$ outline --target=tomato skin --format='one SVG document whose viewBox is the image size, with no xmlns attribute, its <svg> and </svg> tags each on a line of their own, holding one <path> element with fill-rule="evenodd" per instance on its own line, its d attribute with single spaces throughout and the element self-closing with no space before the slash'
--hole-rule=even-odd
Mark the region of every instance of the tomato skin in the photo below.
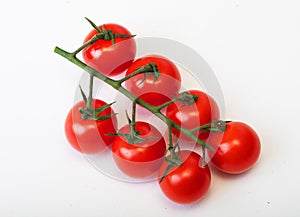
<svg viewBox="0 0 300 217">
<path fill-rule="evenodd" d="M 79 152 L 88 154 L 92 154 L 100 152 L 112 144 L 114 137 L 112 136 L 108 136 L 105 134 L 116 133 L 117 123 L 117 119 L 114 115 L 112 118 L 101 121 L 91 120 L 83 120 L 79 111 L 79 108 L 84 107 L 85 105 L 84 101 L 81 101 L 76 104 L 73 107 L 69 112 L 65 121 L 65 134 L 68 141 L 73 148 Z M 100 99 L 94 99 L 92 103 L 92 108 L 99 108 L 107 104 Z M 109 107 L 105 110 L 98 115 L 100 116 L 109 115 L 114 113 L 113 109 Z"/>
<path fill-rule="evenodd" d="M 181 153 L 180 160 L 183 162 L 181 166 L 176 166 L 172 168 L 159 185 L 164 195 L 172 201 L 179 204 L 188 204 L 193 203 L 200 200 L 205 196 L 209 189 L 211 182 L 211 174 L 210 169 L 208 165 L 202 168 L 202 160 L 201 156 L 194 152 L 186 150 L 182 150 Z M 159 175 L 158 181 L 159 181 L 168 164 L 164 162 L 159 170 Z"/>
<path fill-rule="evenodd" d="M 136 69 L 151 62 L 155 63 L 160 71 L 160 75 L 158 79 L 154 82 L 154 77 L 152 76 L 146 75 L 146 79 L 142 82 L 141 82 L 144 78 L 144 74 L 137 75 L 126 81 L 125 82 L 126 89 L 135 95 L 151 105 L 156 106 L 160 105 L 168 101 L 175 96 L 176 96 L 181 86 L 181 77 L 179 72 L 175 64 L 168 59 L 162 56 L 156 55 L 148 55 L 135 60 L 130 66 L 126 72 L 126 77 L 136 71 Z"/>
<path fill-rule="evenodd" d="M 210 96 L 206 93 L 199 90 L 190 90 L 186 92 L 188 92 L 192 95 L 198 95 L 198 99 L 193 105 L 183 104 L 182 102 L 178 102 L 171 104 L 167 107 L 166 116 L 177 124 L 184 128 L 188 129 L 192 129 L 203 125 L 209 123 L 214 120 L 218 120 L 220 118 L 220 114 L 218 106 L 215 100 Z M 180 140 L 186 142 L 195 142 L 178 130 L 173 127 L 172 131 L 175 136 Z M 210 134 L 209 132 L 202 132 L 196 131 L 195 136 L 202 140 L 206 140 Z"/>
<path fill-rule="evenodd" d="M 145 178 L 150 176 L 157 172 L 163 160 L 163 157 L 166 150 L 166 144 L 164 139 L 160 132 L 156 128 L 150 124 L 145 122 L 138 121 L 136 124 L 136 129 L 140 134 L 141 138 L 157 138 L 155 139 L 151 139 L 139 144 L 129 144 L 124 137 L 118 135 L 115 139 L 112 146 L 113 157 L 116 164 L 121 171 L 128 176 L 135 178 Z M 130 126 L 127 124 L 119 130 L 122 133 L 128 134 L 130 131 Z"/>
<path fill-rule="evenodd" d="M 258 159 L 261 151 L 261 145 L 259 137 L 257 133 L 248 125 L 244 123 L 240 122 L 230 122 L 226 124 L 226 130 L 224 133 L 220 144 L 211 144 L 216 147 L 216 151 L 212 157 L 211 155 L 211 163 L 218 169 L 223 172 L 231 174 L 239 174 L 244 172 L 248 170 L 253 167 L 255 163 Z M 209 156 L 213 153 L 208 152 Z"/>
<path fill-rule="evenodd" d="M 112 76 L 118 75 L 125 71 L 133 61 L 135 57 L 136 53 L 136 44 L 134 38 L 122 38 L 116 37 L 114 46 L 111 40 L 107 40 L 101 39 L 83 49 L 82 53 L 85 63 L 91 67 L 97 70 L 101 73 L 105 75 Z M 110 23 L 108 24 L 104 24 L 106 30 L 112 30 L 113 33 L 118 34 L 123 34 L 132 35 L 126 28 L 122 26 L 117 24 Z M 91 39 L 95 35 L 98 33 L 94 28 L 86 37 L 84 40 L 84 43 Z M 102 31 L 103 25 L 99 26 Z"/>
</svg>

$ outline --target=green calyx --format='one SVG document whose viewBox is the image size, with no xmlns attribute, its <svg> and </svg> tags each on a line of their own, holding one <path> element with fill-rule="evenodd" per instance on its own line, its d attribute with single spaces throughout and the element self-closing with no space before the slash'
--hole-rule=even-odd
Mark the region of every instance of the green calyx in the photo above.
<svg viewBox="0 0 300 217">
<path fill-rule="evenodd" d="M 139 131 L 131 131 L 130 133 L 126 134 L 120 132 L 119 131 L 116 135 L 120 136 L 126 139 L 127 143 L 130 144 L 141 144 L 149 140 L 153 140 L 156 138 L 142 138 L 140 135 Z"/>
<path fill-rule="evenodd" d="M 100 112 L 101 113 L 115 103 L 115 102 L 108 104 L 105 105 L 99 108 L 92 108 L 92 101 L 93 99 L 91 95 L 91 90 L 88 98 L 82 89 L 81 86 L 79 86 L 80 90 L 83 100 L 85 103 L 85 107 L 80 107 L 79 110 L 83 120 L 93 120 L 102 121 L 111 118 L 118 114 L 114 113 L 112 114 L 99 116 Z M 92 83 L 90 83 L 90 89 L 92 89 Z M 91 80 L 92 82 L 92 77 Z"/>
<path fill-rule="evenodd" d="M 127 143 L 130 144 L 140 144 L 145 142 L 149 140 L 155 140 L 156 138 L 154 137 L 142 138 L 139 131 L 136 130 L 135 125 L 136 127 L 135 119 L 131 120 L 128 115 L 127 110 L 126 112 L 126 116 L 128 123 L 130 127 L 130 132 L 128 133 L 124 133 L 120 132 L 113 134 L 107 134 L 110 136 L 120 136 L 126 139 Z"/>
<path fill-rule="evenodd" d="M 140 74 L 143 73 L 144 77 L 142 81 L 138 84 L 141 85 L 146 79 L 147 74 L 148 76 L 152 76 L 154 77 L 153 82 L 154 85 L 155 83 L 159 77 L 161 73 L 160 72 L 158 69 L 157 65 L 155 63 L 151 62 L 149 64 L 142 66 L 137 69 L 136 68 L 136 73 Z"/>
<path fill-rule="evenodd" d="M 107 104 L 99 108 L 93 108 L 81 107 L 80 106 L 79 111 L 81 115 L 83 120 L 92 120 L 101 121 L 112 118 L 112 117 L 117 115 L 117 113 L 113 113 L 113 114 L 99 116 L 100 112 L 101 113 L 108 108 L 113 104 L 116 102 L 112 102 L 114 103 Z"/>
<path fill-rule="evenodd" d="M 191 105 L 197 102 L 198 98 L 198 96 L 197 95 L 193 95 L 191 94 L 187 91 L 180 93 L 178 97 L 177 96 L 177 101 L 179 101 L 190 106 Z"/>
<path fill-rule="evenodd" d="M 102 29 L 101 29 L 94 23 L 89 19 L 85 17 L 85 18 L 98 33 L 93 37 L 98 40 L 100 39 L 105 40 L 110 40 L 114 46 L 115 42 L 115 38 L 128 38 L 135 37 L 135 35 L 121 34 L 116 34 L 111 30 L 106 30 L 105 25 L 102 25 Z"/>
<path fill-rule="evenodd" d="M 132 105 L 132 116 L 131 120 L 130 118 L 127 111 L 126 112 L 126 116 L 130 129 L 129 133 L 125 133 L 119 132 L 115 134 L 110 134 L 110 136 L 120 136 L 126 139 L 127 143 L 130 144 L 140 144 L 145 142 L 149 140 L 153 140 L 158 139 L 154 137 L 142 138 L 140 133 L 137 129 L 136 131 L 136 100 L 133 100 Z"/>
<path fill-rule="evenodd" d="M 186 105 L 190 106 L 195 103 L 197 102 L 198 98 L 198 96 L 196 95 L 192 95 L 188 92 L 187 91 L 180 93 L 177 97 L 159 106 L 157 106 L 157 108 L 159 111 L 164 108 L 174 103 L 179 101 L 180 102 L 184 104 L 182 106 Z"/>
<path fill-rule="evenodd" d="M 137 75 L 142 74 L 145 76 L 143 78 L 139 83 L 140 86 L 146 79 L 146 76 L 152 76 L 154 77 L 153 82 L 154 85 L 155 83 L 160 76 L 161 72 L 159 71 L 158 67 L 154 62 L 150 62 L 150 63 L 141 66 L 136 69 L 135 70 L 134 72 L 123 78 L 118 81 L 119 84 L 123 83 L 124 81 L 128 80 Z"/>
<path fill-rule="evenodd" d="M 224 132 L 226 129 L 226 123 L 229 123 L 230 121 L 217 120 L 213 120 L 213 121 L 207 124 L 205 124 L 199 127 L 192 129 L 193 132 L 201 130 L 200 131 L 212 132 L 219 133 L 220 133 Z"/>
</svg>

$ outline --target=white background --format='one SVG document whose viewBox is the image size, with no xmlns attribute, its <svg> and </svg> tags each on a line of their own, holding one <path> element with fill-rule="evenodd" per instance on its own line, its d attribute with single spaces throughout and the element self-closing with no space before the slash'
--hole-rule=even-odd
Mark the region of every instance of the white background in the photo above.
<svg viewBox="0 0 300 217">
<path fill-rule="evenodd" d="M 297 0 L 254 0 L 164 1 L 160 0 L 144 1 L 120 1 L 39 1 L 30 0 L 26 1 L 8 1 L 0 8 L 1 46 L 1 69 L 0 92 L 1 96 L 0 119 L 0 216 L 12 217 L 31 216 L 68 216 L 72 217 L 121 216 L 231 216 L 298 216 L 300 209 L 299 141 L 299 131 L 300 51 L 300 6 Z M 212 186 L 206 198 L 198 203 L 186 206 L 176 205 L 165 199 L 161 193 L 156 182 L 141 184 L 131 184 L 120 182 L 105 176 L 93 168 L 84 157 L 71 149 L 65 139 L 63 129 L 64 119 L 73 102 L 75 88 L 83 71 L 52 52 L 55 45 L 71 51 L 80 45 L 90 27 L 84 19 L 85 15 L 99 24 L 110 22 L 120 23 L 141 37 L 147 36 L 164 37 L 179 41 L 194 49 L 205 59 L 214 71 L 222 88 L 226 105 L 226 118 L 245 121 L 255 128 L 261 138 L 263 148 L 259 163 L 246 174 L 238 176 L 227 176 L 213 171 Z"/>
</svg>

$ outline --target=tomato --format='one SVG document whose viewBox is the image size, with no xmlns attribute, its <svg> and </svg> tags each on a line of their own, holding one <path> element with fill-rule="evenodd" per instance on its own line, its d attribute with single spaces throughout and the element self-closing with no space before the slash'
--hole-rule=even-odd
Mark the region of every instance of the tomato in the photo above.
<svg viewBox="0 0 300 217">
<path fill-rule="evenodd" d="M 202 157 L 195 152 L 184 150 L 180 154 L 180 161 L 183 162 L 180 166 L 176 166 L 172 167 L 168 173 L 160 183 L 159 185 L 161 190 L 167 198 L 174 202 L 181 204 L 186 204 L 193 203 L 201 199 L 205 196 L 209 189 L 211 182 L 211 174 L 209 166 L 206 163 L 205 167 L 202 167 Z M 160 181 L 161 177 L 169 164 L 165 161 L 160 168 L 158 174 L 158 180 Z"/>
<path fill-rule="evenodd" d="M 156 128 L 150 124 L 145 122 L 138 121 L 136 124 L 136 131 L 139 132 L 141 138 L 146 140 L 140 143 L 136 144 L 131 144 L 122 136 L 118 135 L 115 139 L 112 146 L 113 157 L 116 164 L 120 170 L 128 176 L 135 178 L 145 178 L 155 174 L 158 170 L 163 160 L 163 157 L 166 150 L 166 144 L 164 139 L 160 132 Z M 119 132 L 127 135 L 130 131 L 130 125 L 128 124 L 120 128 Z"/>
<path fill-rule="evenodd" d="M 260 154 L 261 149 L 261 145 L 259 137 L 257 133 L 248 125 L 244 123 L 240 122 L 230 122 L 226 124 L 226 129 L 221 140 L 220 144 L 211 143 L 216 149 L 214 155 L 209 150 L 207 154 L 211 155 L 211 163 L 218 169 L 226 173 L 233 174 L 237 174 L 242 173 L 250 169 L 255 163 L 258 159 Z"/>
<path fill-rule="evenodd" d="M 74 149 L 82 153 L 91 154 L 103 151 L 107 147 L 111 145 L 114 139 L 112 136 L 107 136 L 106 134 L 116 133 L 117 124 L 117 120 L 115 116 L 111 118 L 104 120 L 100 121 L 96 120 L 83 120 L 81 115 L 78 109 L 85 107 L 85 101 L 81 101 L 76 104 L 73 107 L 69 112 L 65 121 L 65 134 L 68 141 Z M 92 102 L 92 108 L 99 108 L 107 104 L 99 99 L 94 99 Z M 102 112 L 97 116 L 102 116 L 114 114 L 113 109 L 109 107 Z"/>
<path fill-rule="evenodd" d="M 195 103 L 191 104 L 192 105 L 181 103 L 183 102 L 178 102 L 171 104 L 167 107 L 166 116 L 177 124 L 182 127 L 190 130 L 203 125 L 209 123 L 214 120 L 218 120 L 220 117 L 219 109 L 217 104 L 215 100 L 210 96 L 204 92 L 197 90 L 190 90 L 187 92 L 192 95 L 196 95 L 198 98 Z M 188 137 L 173 127 L 172 131 L 176 136 L 179 139 L 186 142 L 194 142 Z M 207 139 L 210 134 L 209 132 L 195 131 L 194 135 L 200 139 L 203 140 Z"/>
<path fill-rule="evenodd" d="M 94 43 L 84 48 L 82 52 L 84 61 L 91 67 L 97 70 L 101 73 L 105 75 L 109 75 L 113 76 L 118 75 L 125 71 L 133 61 L 135 57 L 136 51 L 136 44 L 134 38 L 130 37 L 130 38 L 115 37 L 113 45 L 112 40 L 108 40 L 102 39 L 98 40 Z M 120 25 L 111 23 L 112 24 L 105 24 L 104 26 L 106 31 L 110 30 L 115 34 L 120 34 L 131 35 L 131 33 L 124 27 Z M 84 43 L 88 41 L 98 33 L 94 28 L 86 37 L 84 40 Z M 103 31 L 103 24 L 98 28 Z"/>
<path fill-rule="evenodd" d="M 160 105 L 168 101 L 175 96 L 178 92 L 181 86 L 181 77 L 179 72 L 175 64 L 168 59 L 164 57 L 156 55 L 148 55 L 140 58 L 134 61 L 130 66 L 126 72 L 126 76 L 127 76 L 135 72 L 137 69 L 150 63 L 154 63 L 160 73 L 159 77 L 157 78 L 148 74 L 145 74 L 146 77 L 142 74 L 137 75 L 125 81 L 125 85 L 127 89 L 132 93 L 146 102 L 154 106 Z"/>
</svg>

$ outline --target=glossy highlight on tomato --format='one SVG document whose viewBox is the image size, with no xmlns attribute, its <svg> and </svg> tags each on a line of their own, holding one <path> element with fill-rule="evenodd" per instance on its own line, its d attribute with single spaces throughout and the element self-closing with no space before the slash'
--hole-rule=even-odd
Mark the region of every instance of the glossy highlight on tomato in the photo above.
<svg viewBox="0 0 300 217">
<path fill-rule="evenodd" d="M 107 134 L 116 133 L 117 123 L 116 115 L 108 119 L 99 121 L 100 120 L 83 120 L 78 108 L 82 108 L 86 105 L 84 101 L 81 101 L 76 104 L 73 107 L 69 112 L 65 121 L 65 134 L 68 141 L 74 149 L 82 153 L 91 154 L 102 152 L 112 144 L 114 139 L 112 136 L 107 136 Z M 99 108 L 107 104 L 103 101 L 95 98 L 92 102 L 92 108 Z M 98 116 L 102 116 L 114 114 L 113 109 L 109 107 L 100 113 Z"/>
<path fill-rule="evenodd" d="M 113 157 L 116 164 L 121 171 L 125 174 L 130 177 L 137 178 L 145 178 L 155 174 L 158 170 L 160 166 L 163 161 L 163 157 L 166 150 L 166 144 L 164 139 L 162 135 L 155 127 L 148 123 L 140 121 L 136 121 L 136 131 L 138 131 L 141 137 L 141 138 L 149 139 L 141 143 L 135 144 L 129 144 L 127 140 L 123 136 L 117 135 L 114 141 L 112 147 Z M 126 134 L 130 133 L 130 125 L 128 124 L 120 128 L 119 132 Z"/>
<path fill-rule="evenodd" d="M 82 52 L 85 63 L 91 67 L 97 70 L 101 73 L 105 75 L 112 76 L 118 75 L 125 71 L 130 65 L 133 61 L 135 57 L 136 53 L 136 45 L 134 37 L 127 38 L 121 37 L 115 37 L 113 45 L 112 40 L 99 39 L 94 43 L 84 48 Z M 124 27 L 118 24 L 110 23 L 108 24 L 100 25 L 98 29 L 103 30 L 103 25 L 106 31 L 110 30 L 115 34 L 122 34 L 131 35 L 131 33 Z M 94 37 L 98 32 L 94 28 L 86 37 L 84 40 L 84 43 L 88 41 Z"/>
<path fill-rule="evenodd" d="M 191 104 L 191 105 L 180 102 L 176 102 L 168 106 L 166 112 L 166 116 L 171 120 L 182 127 L 190 130 L 203 125 L 209 123 L 214 120 L 218 120 L 220 118 L 220 114 L 218 106 L 215 100 L 205 92 L 198 90 L 188 90 L 187 92 L 192 95 L 196 95 L 197 99 L 195 103 Z M 180 140 L 186 142 L 194 142 L 193 140 L 173 127 L 172 131 L 175 136 Z M 207 139 L 210 134 L 209 132 L 197 131 L 193 134 L 197 137 L 202 140 Z"/>
<path fill-rule="evenodd" d="M 214 144 L 212 141 L 211 145 L 215 147 L 217 152 L 213 153 L 209 151 L 208 154 L 212 155 L 211 158 L 211 163 L 218 169 L 223 172 L 231 174 L 239 174 L 244 172 L 252 168 L 258 159 L 260 154 L 261 149 L 261 145 L 259 137 L 252 127 L 245 123 L 233 121 L 226 124 L 226 129 L 221 140 L 220 144 Z"/>
<path fill-rule="evenodd" d="M 188 204 L 193 203 L 202 199 L 207 193 L 209 189 L 211 182 L 211 174 L 209 166 L 206 163 L 205 167 L 202 167 L 202 159 L 200 155 L 193 151 L 183 150 L 180 155 L 181 162 L 183 162 L 181 166 L 174 166 L 168 173 L 165 177 L 159 184 L 161 190 L 167 198 L 176 203 L 181 204 Z M 158 178 L 159 182 L 165 170 L 168 165 L 165 161 L 159 169 Z"/>
<path fill-rule="evenodd" d="M 170 60 L 162 56 L 156 55 L 148 55 L 135 60 L 130 66 L 126 72 L 126 76 L 128 76 L 136 71 L 139 67 L 144 66 L 150 63 L 156 64 L 160 74 L 156 81 L 154 77 L 146 74 L 146 77 L 142 74 L 137 75 L 126 81 L 125 82 L 126 89 L 138 97 L 151 105 L 157 106 L 162 104 L 168 101 L 172 98 L 176 96 L 181 86 L 181 76 L 178 69 L 174 63 Z"/>
</svg>

